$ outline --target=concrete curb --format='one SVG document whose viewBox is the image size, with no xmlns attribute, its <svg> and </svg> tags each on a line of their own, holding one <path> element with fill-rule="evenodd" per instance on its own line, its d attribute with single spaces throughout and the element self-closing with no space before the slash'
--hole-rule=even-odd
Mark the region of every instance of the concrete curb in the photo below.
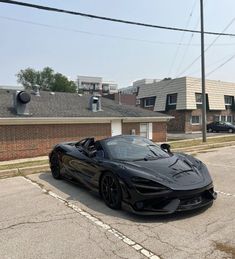
<svg viewBox="0 0 235 259">
<path fill-rule="evenodd" d="M 41 161 L 48 160 L 48 156 L 42 156 L 38 157 L 28 158 L 20 159 L 12 160 L 4 161 L 0 161 L 0 165 L 7 165 L 12 164 L 23 163 L 28 162 Z"/>
<path fill-rule="evenodd" d="M 186 139 L 174 140 L 168 141 L 166 142 L 171 144 L 172 143 L 182 142 L 186 142 L 196 140 L 200 140 L 203 138 L 201 137 L 197 137 L 197 138 Z M 229 137 L 234 136 L 234 135 L 230 133 L 230 134 L 221 135 L 217 136 L 209 136 L 208 139 L 221 138 L 225 137 Z"/>
<path fill-rule="evenodd" d="M 43 172 L 47 172 L 51 170 L 50 169 L 49 165 L 38 165 L 40 166 L 35 166 L 20 168 L 8 169 L 4 170 L 0 170 L 0 179 L 2 179 L 10 177 L 26 175 L 37 173 Z"/>
<path fill-rule="evenodd" d="M 194 146 L 182 148 L 176 148 L 171 150 L 174 151 L 179 152 L 177 151 L 184 152 L 195 152 L 199 151 L 198 152 L 212 149 L 213 148 L 217 148 L 224 147 L 233 146 L 235 145 L 235 141 L 230 141 L 228 142 L 214 143 L 203 145 L 198 146 Z"/>
<path fill-rule="evenodd" d="M 18 176 L 19 174 L 18 169 L 7 169 L 5 170 L 0 170 L 0 179 L 11 177 Z"/>
</svg>

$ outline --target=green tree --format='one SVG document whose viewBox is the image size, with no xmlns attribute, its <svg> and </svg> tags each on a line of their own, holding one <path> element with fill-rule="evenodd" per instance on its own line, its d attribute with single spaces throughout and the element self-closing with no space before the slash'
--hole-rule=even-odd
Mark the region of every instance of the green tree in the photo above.
<svg viewBox="0 0 235 259">
<path fill-rule="evenodd" d="M 40 87 L 40 89 L 45 91 L 49 91 L 52 89 L 50 89 L 55 79 L 54 76 L 54 71 L 53 69 L 49 67 L 45 67 L 41 72 L 39 72 L 38 84 Z"/>
<path fill-rule="evenodd" d="M 38 84 L 39 78 L 39 72 L 35 70 L 32 68 L 27 68 L 24 70 L 20 70 L 20 72 L 16 75 L 17 77 L 17 82 L 22 84 L 23 85 L 25 89 L 31 89 L 36 90 L 36 85 Z"/>
<path fill-rule="evenodd" d="M 28 68 L 24 70 L 20 70 L 20 72 L 16 75 L 17 77 L 17 82 L 22 84 L 26 90 L 27 89 L 35 90 L 38 85 L 40 90 L 48 91 L 65 92 L 76 92 L 76 84 L 72 81 L 68 80 L 68 78 L 60 73 L 54 73 L 53 69 L 49 67 L 45 67 L 42 71 L 37 71 L 32 68 Z"/>
<path fill-rule="evenodd" d="M 54 76 L 54 81 L 51 86 L 51 91 L 60 92 L 69 92 L 73 93 L 76 92 L 76 85 L 73 81 L 69 81 L 68 78 L 60 73 L 56 73 Z"/>
</svg>

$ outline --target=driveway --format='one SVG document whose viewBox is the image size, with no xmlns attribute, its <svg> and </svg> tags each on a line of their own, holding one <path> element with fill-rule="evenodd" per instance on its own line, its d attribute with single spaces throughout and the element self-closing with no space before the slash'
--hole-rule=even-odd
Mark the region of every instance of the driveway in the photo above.
<svg viewBox="0 0 235 259">
<path fill-rule="evenodd" d="M 124 211 L 114 211 L 106 207 L 100 198 L 82 187 L 65 181 L 56 181 L 47 173 L 36 174 L 28 176 L 28 179 L 21 177 L 9 178 L 0 181 L 0 258 L 147 258 L 158 259 L 177 258 L 182 259 L 193 258 L 235 258 L 235 164 L 234 157 L 235 147 L 227 147 L 198 155 L 208 166 L 215 183 L 215 187 L 218 192 L 218 198 L 212 207 L 195 212 L 181 213 L 169 216 L 154 216 L 148 217 L 136 216 Z"/>
</svg>

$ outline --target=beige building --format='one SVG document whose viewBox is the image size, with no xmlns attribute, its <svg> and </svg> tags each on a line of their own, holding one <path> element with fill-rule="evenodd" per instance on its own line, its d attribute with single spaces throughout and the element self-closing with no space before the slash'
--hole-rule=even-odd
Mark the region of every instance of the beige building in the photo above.
<svg viewBox="0 0 235 259">
<path fill-rule="evenodd" d="M 102 77 L 83 76 L 79 76 L 78 75 L 77 80 L 78 91 L 81 91 L 85 93 L 89 93 L 91 94 L 97 92 L 103 94 L 110 94 L 117 93 L 118 91 L 118 86 L 115 82 L 111 81 L 104 81 Z"/>
<path fill-rule="evenodd" d="M 201 108 L 202 104 L 201 91 L 201 80 L 197 78 L 185 77 L 180 78 L 170 79 L 148 84 L 144 84 L 139 87 L 138 95 L 139 105 L 144 108 L 167 113 L 167 114 L 175 116 L 175 120 L 171 121 L 168 126 L 169 131 L 184 132 L 201 131 Z M 225 121 L 234 123 L 235 119 L 235 107 L 234 103 L 235 91 L 235 83 L 226 82 L 211 80 L 206 80 L 206 95 L 207 117 L 207 122 L 218 121 Z"/>
</svg>

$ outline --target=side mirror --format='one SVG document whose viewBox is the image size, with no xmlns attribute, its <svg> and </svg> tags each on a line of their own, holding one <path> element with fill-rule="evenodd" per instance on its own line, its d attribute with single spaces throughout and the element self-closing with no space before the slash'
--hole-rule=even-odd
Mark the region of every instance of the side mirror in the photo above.
<svg viewBox="0 0 235 259">
<path fill-rule="evenodd" d="M 170 152 L 171 154 L 170 145 L 166 143 L 162 143 L 164 144 L 160 144 L 162 145 L 160 146 L 162 150 L 167 151 L 169 154 Z"/>
</svg>

